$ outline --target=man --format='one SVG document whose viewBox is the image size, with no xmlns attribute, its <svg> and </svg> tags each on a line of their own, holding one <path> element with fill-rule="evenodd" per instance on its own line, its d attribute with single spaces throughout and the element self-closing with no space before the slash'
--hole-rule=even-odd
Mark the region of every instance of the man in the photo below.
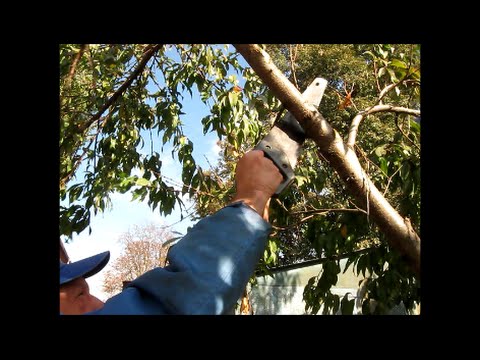
<svg viewBox="0 0 480 360">
<path fill-rule="evenodd" d="M 282 180 L 282 176 L 276 166 L 259 150 L 254 150 L 245 154 L 238 162 L 235 176 L 236 193 L 231 203 L 222 209 L 198 222 L 168 253 L 168 267 L 151 269 L 131 282 L 121 293 L 109 299 L 104 303 L 90 294 L 86 278 L 99 272 L 109 260 L 109 251 L 69 264 L 60 263 L 60 314 L 86 314 L 93 315 L 116 314 L 146 315 L 165 314 L 225 314 L 231 311 L 240 297 L 264 250 L 271 227 L 268 221 L 268 210 L 270 199 Z"/>
</svg>

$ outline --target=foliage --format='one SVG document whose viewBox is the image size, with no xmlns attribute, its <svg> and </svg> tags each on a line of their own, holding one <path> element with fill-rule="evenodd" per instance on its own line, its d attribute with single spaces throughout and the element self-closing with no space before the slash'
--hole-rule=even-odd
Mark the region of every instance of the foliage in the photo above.
<svg viewBox="0 0 480 360">
<path fill-rule="evenodd" d="M 181 195 L 199 186 L 201 172 L 192 156 L 193 144 L 183 133 L 182 114 L 183 90 L 189 90 L 196 85 L 204 102 L 213 101 L 212 117 L 204 122 L 205 132 L 213 127 L 222 138 L 228 131 L 231 140 L 233 123 L 228 120 L 235 117 L 242 126 L 243 131 L 240 136 L 250 136 L 249 128 L 257 129 L 254 116 L 242 116 L 247 110 L 237 111 L 244 104 L 236 102 L 237 95 L 228 91 L 238 80 L 232 75 L 226 76 L 230 67 L 241 70 L 235 55 L 216 47 L 201 45 L 184 46 L 180 45 L 159 47 L 136 78 L 101 115 L 97 116 L 105 103 L 115 94 L 139 66 L 140 61 L 148 54 L 149 45 L 72 45 L 60 45 L 60 164 L 60 234 L 68 238 L 90 226 L 90 211 L 96 213 L 111 207 L 110 196 L 113 192 L 132 193 L 132 200 L 148 200 L 149 205 L 164 215 L 170 214 L 175 206 L 183 206 Z M 182 180 L 186 186 L 180 191 L 176 191 L 166 184 L 162 176 L 162 154 L 159 146 L 151 140 L 158 135 L 161 140 L 161 150 L 166 143 L 173 146 L 172 155 L 177 158 L 182 167 Z M 76 64 L 74 60 L 81 55 Z M 74 75 L 70 81 L 72 71 Z"/>
<path fill-rule="evenodd" d="M 364 302 L 376 301 L 375 313 L 383 313 L 402 301 L 409 311 L 420 301 L 419 294 L 420 282 L 395 251 L 389 247 L 384 237 L 364 212 L 357 211 L 349 195 L 335 173 L 322 158 L 314 144 L 306 146 L 296 171 L 298 183 L 281 197 L 283 206 L 274 203 L 272 209 L 278 227 L 282 229 L 277 235 L 285 264 L 310 258 L 325 257 L 329 259 L 318 276 L 311 279 L 305 289 L 304 296 L 306 308 L 316 314 L 323 304 L 323 313 L 336 313 L 338 309 L 349 309 L 353 300 L 341 299 L 330 291 L 337 281 L 338 274 L 353 265 L 356 273 L 370 278 Z M 348 136 L 350 124 L 355 115 L 379 103 L 378 99 L 382 90 L 391 85 L 391 89 L 381 98 L 381 103 L 415 109 L 420 109 L 419 87 L 420 83 L 420 49 L 418 45 L 352 45 L 344 44 L 314 45 L 297 45 L 297 55 L 293 73 L 290 59 L 295 47 L 290 45 L 271 45 L 275 63 L 283 64 L 283 70 L 291 81 L 297 80 L 300 89 L 304 89 L 316 76 L 324 77 L 330 82 L 320 106 L 321 113 L 346 140 Z M 420 124 L 410 115 L 383 112 L 368 115 L 361 124 L 355 148 L 362 165 L 377 187 L 396 210 L 403 216 L 409 218 L 414 229 L 420 232 Z M 353 85 L 352 103 L 344 107 L 346 95 L 351 91 Z M 341 270 L 339 260 L 347 257 L 347 267 Z"/>
<path fill-rule="evenodd" d="M 119 241 L 123 247 L 122 253 L 112 264 L 110 269 L 105 272 L 104 279 L 103 289 L 109 296 L 113 296 L 121 291 L 123 282 L 133 280 L 147 271 L 156 267 L 164 267 L 166 264 L 166 257 L 169 246 L 164 244 L 173 237 L 172 233 L 163 227 L 152 224 L 141 226 L 134 226 L 132 230 L 127 231 L 120 236 Z"/>
<path fill-rule="evenodd" d="M 131 85 L 95 120 L 95 115 L 126 81 L 152 49 L 152 45 L 64 45 L 60 47 L 60 233 L 67 238 L 90 227 L 90 212 L 105 211 L 110 205 L 109 197 L 113 192 L 130 193 L 134 201 L 147 200 L 152 209 L 166 215 L 175 207 L 184 208 L 180 196 L 187 194 L 194 200 L 197 218 L 204 217 L 228 203 L 234 191 L 235 162 L 267 133 L 276 116 L 282 116 L 281 105 L 250 68 L 240 65 L 238 54 L 225 47 L 199 44 L 162 46 L 155 50 Z M 274 230 L 256 273 L 268 273 L 271 266 L 292 264 L 319 257 L 330 258 L 319 277 L 312 279 L 304 291 L 307 307 L 315 314 L 323 303 L 325 312 L 350 308 L 350 300 L 336 298 L 330 291 L 340 270 L 337 257 L 346 256 L 357 272 L 373 279 L 368 283 L 367 298 L 378 301 L 377 312 L 401 301 L 410 309 L 419 301 L 419 282 L 397 254 L 392 250 L 366 214 L 356 209 L 335 172 L 322 158 L 315 144 L 307 140 L 296 170 L 296 182 L 271 203 L 270 217 Z M 350 122 L 357 113 L 377 104 L 380 92 L 388 85 L 394 85 L 382 99 L 382 103 L 420 109 L 420 46 L 407 44 L 383 45 L 354 44 L 300 45 L 279 44 L 265 46 L 276 64 L 302 91 L 317 76 L 325 77 L 329 83 L 320 107 L 321 113 L 345 139 L 348 135 Z M 364 168 L 379 189 L 402 216 L 408 217 L 414 229 L 420 232 L 420 126 L 411 115 L 382 112 L 368 115 L 361 124 L 355 149 Z M 201 169 L 192 155 L 194 144 L 183 133 L 183 105 L 195 87 L 211 113 L 200 120 L 204 133 L 215 132 L 223 149 L 223 157 L 218 165 L 208 170 Z M 172 154 L 182 167 L 182 188 L 178 191 L 169 186 L 162 175 L 163 147 L 172 145 Z M 344 100 L 351 90 L 351 105 Z M 360 249 L 372 249 L 358 254 Z M 238 88 L 240 78 L 245 82 Z M 160 144 L 153 141 L 158 135 Z"/>
</svg>

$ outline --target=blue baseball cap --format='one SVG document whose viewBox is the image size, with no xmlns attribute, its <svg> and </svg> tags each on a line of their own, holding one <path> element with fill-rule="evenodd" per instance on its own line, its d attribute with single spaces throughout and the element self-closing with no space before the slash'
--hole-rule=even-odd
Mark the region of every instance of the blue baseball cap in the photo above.
<svg viewBox="0 0 480 360">
<path fill-rule="evenodd" d="M 60 285 L 64 284 L 81 277 L 86 278 L 96 274 L 104 268 L 108 262 L 110 258 L 110 253 L 111 252 L 107 251 L 75 262 L 69 263 L 64 263 L 60 260 Z"/>
</svg>

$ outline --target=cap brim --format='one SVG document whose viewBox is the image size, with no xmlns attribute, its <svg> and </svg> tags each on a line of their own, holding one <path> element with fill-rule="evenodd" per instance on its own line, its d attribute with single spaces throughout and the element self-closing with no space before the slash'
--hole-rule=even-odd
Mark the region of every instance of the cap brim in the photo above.
<svg viewBox="0 0 480 360">
<path fill-rule="evenodd" d="M 86 278 L 96 274 L 104 268 L 108 262 L 110 257 L 110 253 L 111 252 L 107 251 L 75 262 L 65 264 L 60 262 L 60 285 L 64 284 L 71 281 L 81 277 Z"/>
</svg>

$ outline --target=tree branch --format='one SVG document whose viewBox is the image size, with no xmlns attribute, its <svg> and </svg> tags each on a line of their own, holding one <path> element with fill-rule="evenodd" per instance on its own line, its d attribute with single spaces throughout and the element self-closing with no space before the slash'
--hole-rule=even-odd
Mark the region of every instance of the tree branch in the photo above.
<svg viewBox="0 0 480 360">
<path fill-rule="evenodd" d="M 379 92 L 381 92 L 381 89 L 378 76 L 378 69 L 376 63 L 375 59 L 374 61 L 373 59 L 374 76 L 376 81 L 376 85 Z"/>
<path fill-rule="evenodd" d="M 290 213 L 291 215 L 302 214 L 320 214 L 330 212 L 361 212 L 366 214 L 366 211 L 356 208 L 358 209 L 344 208 L 340 208 L 338 209 L 317 209 L 313 210 L 299 211 Z"/>
<path fill-rule="evenodd" d="M 356 136 L 358 132 L 359 126 L 365 115 L 365 112 L 361 112 L 355 116 L 350 126 L 349 133 L 347 141 L 347 146 L 348 146 L 353 149 L 356 140 Z"/>
<path fill-rule="evenodd" d="M 419 146 L 412 141 L 403 130 L 398 123 L 398 118 L 396 118 L 395 121 L 396 126 L 398 129 L 406 139 L 420 151 L 421 150 Z"/>
<path fill-rule="evenodd" d="M 379 112 L 388 112 L 403 113 L 415 116 L 420 116 L 421 112 L 418 110 L 390 105 L 377 105 L 375 106 L 370 108 L 366 110 L 366 115 L 368 115 Z"/>
<path fill-rule="evenodd" d="M 315 107 L 305 102 L 300 93 L 295 87 L 274 64 L 269 55 L 258 46 L 253 44 L 233 44 L 261 79 L 292 114 L 304 129 L 306 134 L 319 146 L 322 153 L 339 175 L 345 184 L 347 189 L 355 199 L 360 208 L 367 208 L 370 215 L 384 234 L 391 246 L 405 256 L 409 264 L 418 276 L 420 272 L 420 238 L 411 227 L 407 226 L 404 219 L 386 200 L 368 177 L 359 162 L 354 150 L 345 145 L 340 135 L 323 117 Z M 399 111 L 399 107 L 381 105 L 374 111 Z M 411 113 L 420 113 L 413 110 L 407 109 Z"/>
<path fill-rule="evenodd" d="M 396 87 L 403 83 L 412 82 L 414 82 L 414 80 L 410 80 L 405 77 L 404 78 L 398 81 L 397 83 L 391 84 L 387 86 L 382 90 L 381 90 L 378 98 L 376 102 L 376 104 L 381 104 L 382 106 L 382 100 L 386 95 L 387 93 Z"/>
<path fill-rule="evenodd" d="M 94 140 L 97 141 L 97 138 L 102 128 L 104 127 L 111 115 L 110 112 L 107 116 L 100 119 L 101 123 L 99 122 L 98 128 L 96 134 L 93 136 L 88 145 L 84 146 L 83 154 L 78 157 L 71 169 L 64 177 L 60 179 L 60 188 L 63 189 L 70 180 L 82 162 L 83 160 Z"/>
<path fill-rule="evenodd" d="M 300 211 L 294 212 L 290 212 L 281 204 L 286 211 L 290 215 L 295 215 L 302 214 L 309 215 L 292 224 L 286 227 L 280 227 L 272 225 L 272 228 L 279 231 L 285 231 L 296 227 L 301 224 L 305 222 L 316 215 L 321 215 L 325 214 L 329 212 L 360 212 L 364 213 L 368 215 L 367 212 L 361 209 L 346 209 L 348 208 L 340 209 L 320 209 Z M 276 200 L 280 203 L 278 199 Z"/>
<path fill-rule="evenodd" d="M 392 84 L 386 86 L 382 91 L 381 89 L 379 96 L 377 100 L 377 104 L 379 104 L 383 105 L 382 102 L 382 100 L 387 93 L 398 85 L 400 82 Z"/>
<path fill-rule="evenodd" d="M 358 130 L 360 123 L 365 116 L 375 113 L 382 112 L 386 112 L 405 113 L 410 115 L 419 116 L 421 111 L 407 108 L 390 105 L 376 105 L 368 108 L 366 110 L 361 112 L 354 117 L 350 126 L 348 139 L 347 140 L 347 144 L 352 150 L 355 143 Z"/>
<path fill-rule="evenodd" d="M 126 90 L 144 69 L 147 63 L 154 55 L 164 44 L 158 44 L 149 48 L 144 52 L 142 57 L 136 68 L 130 75 L 126 80 L 104 104 L 97 113 L 93 115 L 90 119 L 80 124 L 78 127 L 79 133 L 83 132 L 87 129 L 96 121 L 100 118 L 103 114 Z"/>
<path fill-rule="evenodd" d="M 393 178 L 401 169 L 403 167 L 403 163 L 402 165 L 400 165 L 398 169 L 389 177 L 388 178 L 387 184 L 384 190 L 383 195 L 384 196 L 385 196 L 387 192 Z"/>
<path fill-rule="evenodd" d="M 73 79 L 77 65 L 84 52 L 87 47 L 87 44 L 81 44 L 79 52 L 76 55 L 70 67 L 68 76 L 67 77 L 65 81 L 65 86 L 67 90 L 71 87 L 71 83 Z"/>
<path fill-rule="evenodd" d="M 293 78 L 296 88 L 299 89 L 298 83 L 296 77 L 295 69 L 294 64 L 296 59 L 298 47 L 298 44 L 296 44 L 295 48 L 295 52 L 293 55 L 292 46 L 290 43 L 289 49 L 289 53 L 291 68 Z"/>
<path fill-rule="evenodd" d="M 319 215 L 317 214 L 311 214 L 313 215 L 306 216 L 306 217 L 299 220 L 299 221 L 292 224 L 286 227 L 280 227 L 273 225 L 272 226 L 273 229 L 279 231 L 285 231 L 296 227 L 305 222 L 316 215 Z"/>
</svg>

